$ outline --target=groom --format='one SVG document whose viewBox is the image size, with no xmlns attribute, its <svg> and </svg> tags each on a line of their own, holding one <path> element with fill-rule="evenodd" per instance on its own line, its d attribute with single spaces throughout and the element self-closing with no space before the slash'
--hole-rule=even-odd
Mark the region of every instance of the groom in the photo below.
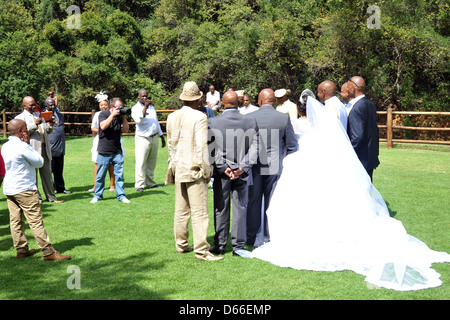
<svg viewBox="0 0 450 320">
<path fill-rule="evenodd" d="M 349 109 L 347 131 L 350 141 L 357 155 L 368 174 L 372 181 L 373 170 L 380 164 L 378 157 L 379 153 L 379 133 L 377 125 L 377 121 L 376 106 L 364 95 L 365 83 L 364 78 L 357 76 L 353 76 L 348 82 L 347 88 L 350 101 L 349 102 L 350 106 Z"/>
<path fill-rule="evenodd" d="M 262 207 L 263 196 L 264 198 L 264 206 L 263 210 L 264 218 L 264 235 L 265 241 L 269 241 L 269 236 L 266 212 L 269 205 L 271 196 L 277 181 L 282 171 L 282 161 L 285 155 L 295 152 L 298 147 L 297 141 L 290 119 L 288 115 L 277 111 L 273 108 L 276 100 L 273 89 L 263 89 L 258 96 L 258 103 L 261 107 L 256 111 L 245 116 L 250 119 L 255 119 L 259 130 L 259 154 L 257 162 L 252 168 L 252 173 L 253 183 L 249 187 L 249 200 L 247 212 L 247 244 L 254 245 L 258 231 L 261 225 Z"/>
</svg>

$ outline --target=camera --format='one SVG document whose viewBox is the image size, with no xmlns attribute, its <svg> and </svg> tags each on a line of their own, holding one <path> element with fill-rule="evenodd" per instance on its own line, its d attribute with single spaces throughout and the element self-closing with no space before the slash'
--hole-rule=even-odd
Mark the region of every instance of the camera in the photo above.
<svg viewBox="0 0 450 320">
<path fill-rule="evenodd" d="M 131 115 L 131 109 L 125 108 L 121 105 L 121 106 L 117 108 L 120 110 L 120 115 Z"/>
</svg>

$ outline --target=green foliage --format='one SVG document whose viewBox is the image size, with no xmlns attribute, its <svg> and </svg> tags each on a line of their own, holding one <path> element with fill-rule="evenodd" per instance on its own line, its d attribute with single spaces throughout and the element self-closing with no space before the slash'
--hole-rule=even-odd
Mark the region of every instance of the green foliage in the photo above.
<svg viewBox="0 0 450 320">
<path fill-rule="evenodd" d="M 86 111 L 97 107 L 93 97 L 102 89 L 112 96 L 120 96 L 127 101 L 134 101 L 137 95 L 135 84 L 144 83 L 158 102 L 157 108 L 164 109 L 179 105 L 178 96 L 185 81 L 196 80 L 204 93 L 212 83 L 221 93 L 229 88 L 244 89 L 255 98 L 263 87 L 292 89 L 294 100 L 304 88 L 316 90 L 319 83 L 328 79 L 340 86 L 352 75 L 362 75 L 367 81 L 367 93 L 380 110 L 393 107 L 399 110 L 449 110 L 449 3 L 444 0 L 349 1 L 337 0 L 302 0 L 284 1 L 262 0 L 147 0 L 143 1 L 105 0 L 81 0 L 74 3 L 68 0 L 18 1 L 0 0 L 0 90 L 0 106 L 10 109 L 20 108 L 20 102 L 24 95 L 32 95 L 42 100 L 49 89 L 54 88 L 64 109 Z M 81 7 L 80 29 L 68 27 L 68 7 L 74 4 Z M 380 28 L 368 28 L 368 20 L 372 14 L 366 10 L 373 4 L 380 8 Z"/>
</svg>

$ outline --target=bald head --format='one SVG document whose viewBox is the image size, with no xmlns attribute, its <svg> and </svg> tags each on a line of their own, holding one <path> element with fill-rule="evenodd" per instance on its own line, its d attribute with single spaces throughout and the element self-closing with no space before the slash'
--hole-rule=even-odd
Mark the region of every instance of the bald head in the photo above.
<svg viewBox="0 0 450 320">
<path fill-rule="evenodd" d="M 56 100 L 52 98 L 48 98 L 45 100 L 45 104 L 46 108 L 50 111 L 53 111 L 56 105 L 55 101 Z"/>
<path fill-rule="evenodd" d="M 319 101 L 323 103 L 330 98 L 336 95 L 336 86 L 333 81 L 326 80 L 328 81 L 323 81 L 318 87 L 317 98 L 318 96 Z"/>
<path fill-rule="evenodd" d="M 238 104 L 238 96 L 236 92 L 232 90 L 227 90 L 229 91 L 225 92 L 222 98 L 222 103 L 224 107 L 224 109 L 237 108 Z"/>
<path fill-rule="evenodd" d="M 341 90 L 340 94 L 342 99 L 344 103 L 347 103 L 349 101 L 348 92 L 348 83 L 346 82 L 341 86 Z"/>
<path fill-rule="evenodd" d="M 8 131 L 9 131 L 11 135 L 16 136 L 23 130 L 27 131 L 27 129 L 25 121 L 17 119 L 13 119 L 9 121 L 8 126 Z"/>
<path fill-rule="evenodd" d="M 272 106 L 274 105 L 276 100 L 274 91 L 271 89 L 267 88 L 265 89 L 264 89 L 259 93 L 258 100 L 259 105 L 261 106 L 265 104 L 268 104 Z"/>
<path fill-rule="evenodd" d="M 348 88 L 349 99 L 352 99 L 359 96 L 364 94 L 365 86 L 365 82 L 363 78 L 359 76 L 354 76 L 347 82 Z"/>
<path fill-rule="evenodd" d="M 36 103 L 34 98 L 30 96 L 27 96 L 23 98 L 23 105 L 24 109 L 31 113 L 33 113 L 35 111 Z"/>
</svg>

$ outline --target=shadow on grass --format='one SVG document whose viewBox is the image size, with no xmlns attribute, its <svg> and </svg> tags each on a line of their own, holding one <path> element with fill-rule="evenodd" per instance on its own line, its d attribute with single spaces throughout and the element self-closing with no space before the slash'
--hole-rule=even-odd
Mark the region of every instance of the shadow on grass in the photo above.
<svg viewBox="0 0 450 320">
<path fill-rule="evenodd" d="M 391 210 L 391 208 L 389 206 L 389 202 L 385 201 L 387 207 L 389 212 L 390 217 L 395 217 L 397 213 L 397 211 Z"/>
<path fill-rule="evenodd" d="M 83 199 L 90 199 L 94 196 L 94 192 L 87 192 L 93 186 L 89 185 L 89 186 L 76 187 L 70 188 L 71 194 L 58 194 L 58 199 L 66 201 L 69 201 Z M 144 192 L 138 192 L 134 190 L 134 183 L 125 183 L 126 197 L 129 199 L 143 197 L 150 195 L 150 194 L 155 195 L 167 195 L 167 193 L 162 186 L 162 188 L 153 188 L 149 189 L 149 188 L 144 189 Z M 115 191 L 111 191 L 106 186 L 103 193 L 104 197 L 108 195 L 115 195 Z M 129 189 L 132 189 L 131 193 Z"/>
<path fill-rule="evenodd" d="M 94 257 L 83 259 L 78 258 L 67 261 L 55 262 L 43 261 L 40 254 L 24 259 L 18 260 L 14 257 L 2 259 L 2 271 L 0 275 L 1 298 L 8 300 L 24 299 L 29 300 L 108 300 L 112 299 L 127 300 L 135 299 L 150 300 L 162 300 L 173 292 L 166 289 L 158 291 L 158 288 L 152 288 L 152 278 L 158 277 L 158 271 L 166 265 L 160 261 L 156 264 L 151 258 L 156 253 L 142 253 L 140 254 L 114 258 Z M 73 283 L 73 265 L 79 270 L 80 289 L 70 289 L 67 285 Z M 90 239 L 80 239 L 85 242 Z"/>
</svg>

